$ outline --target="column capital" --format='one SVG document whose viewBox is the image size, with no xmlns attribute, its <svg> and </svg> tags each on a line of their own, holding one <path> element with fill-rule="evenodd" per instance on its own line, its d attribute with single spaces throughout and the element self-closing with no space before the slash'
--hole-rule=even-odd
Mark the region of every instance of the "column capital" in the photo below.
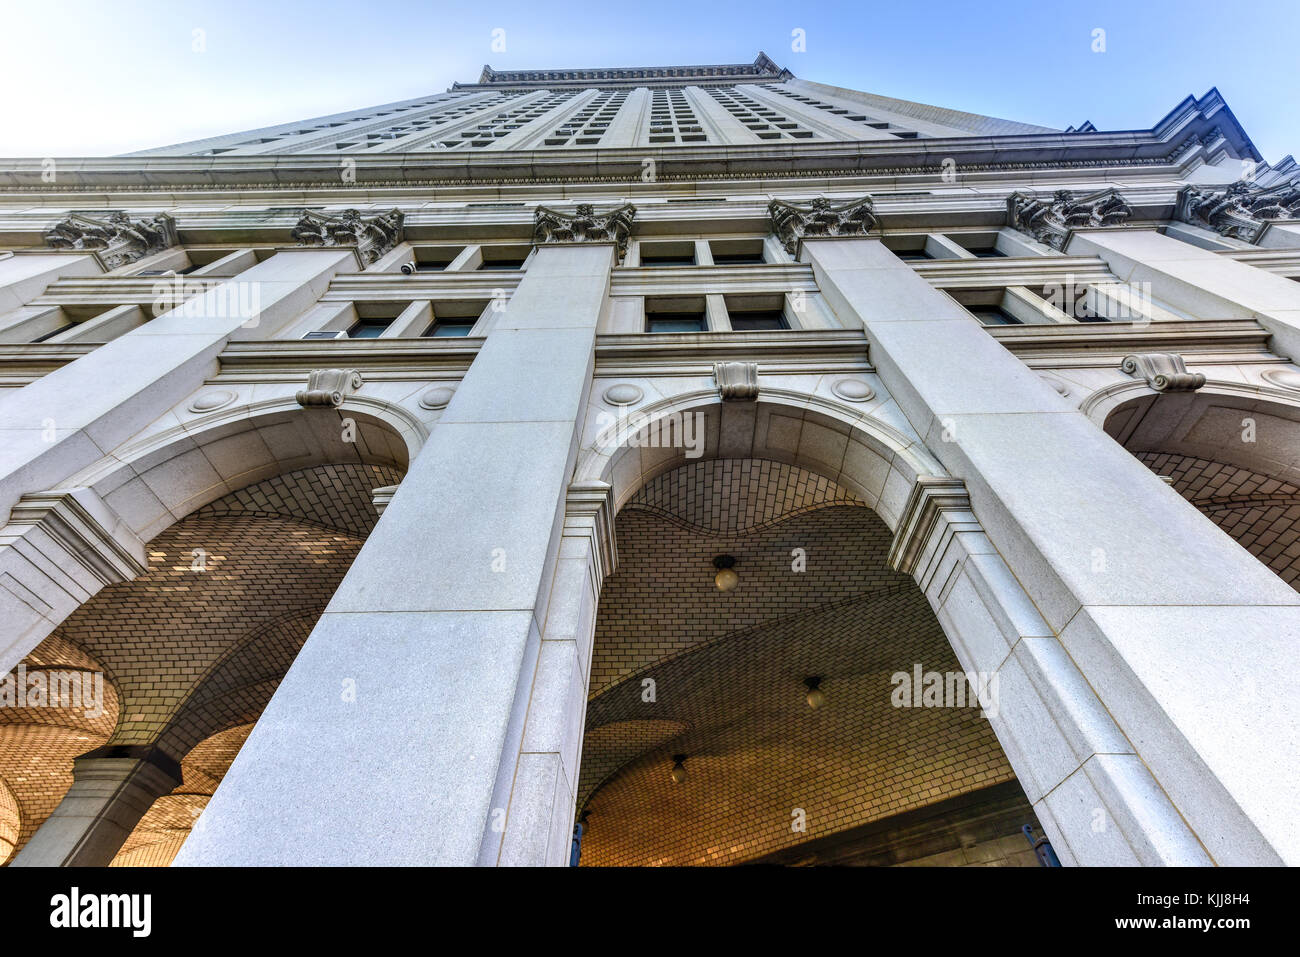
<svg viewBox="0 0 1300 957">
<path fill-rule="evenodd" d="M 963 480 L 946 476 L 921 475 L 917 477 L 904 506 L 888 555 L 889 565 L 902 573 L 915 576 L 924 591 L 929 585 L 927 569 L 933 564 L 925 558 L 936 554 L 938 546 L 952 524 L 963 523 L 975 531 L 980 528 L 971 510 L 970 498 Z"/>
<path fill-rule="evenodd" d="M 1126 223 L 1132 214 L 1132 208 L 1116 189 L 1108 189 L 1077 198 L 1070 190 L 1057 190 L 1050 201 L 1040 198 L 1033 193 L 1017 192 L 1007 198 L 1008 211 L 1007 225 L 1058 251 L 1063 251 L 1075 230 L 1114 226 Z"/>
<path fill-rule="evenodd" d="M 159 213 L 148 219 L 133 219 L 124 211 L 96 211 L 92 213 L 73 211 L 44 234 L 45 241 L 53 249 L 90 252 L 108 272 L 178 244 L 178 238 L 174 220 L 167 213 Z"/>
<path fill-rule="evenodd" d="M 144 544 L 125 523 L 92 489 L 81 487 L 24 494 L 11 510 L 9 523 L 0 531 L 0 545 L 11 545 L 24 538 L 67 572 L 77 567 L 89 574 L 97 584 L 91 593 L 100 587 L 132 579 L 148 570 L 148 561 Z M 52 542 L 58 550 L 50 552 L 44 542 Z M 38 530 L 43 536 L 31 535 Z"/>
<path fill-rule="evenodd" d="M 837 238 L 865 236 L 879 225 L 873 209 L 874 199 L 869 193 L 861 198 L 835 206 L 826 197 L 819 197 L 806 204 L 775 199 L 767 206 L 772 231 L 790 255 L 797 258 L 800 245 L 805 238 Z"/>
<path fill-rule="evenodd" d="M 596 213 L 592 204 L 580 203 L 572 214 L 541 205 L 535 209 L 533 240 L 534 245 L 586 243 L 613 243 L 616 247 L 616 262 L 621 263 L 625 256 L 636 209 L 634 205 L 627 203 L 601 214 Z"/>
<path fill-rule="evenodd" d="M 566 495 L 563 535 L 589 538 L 592 548 L 598 588 L 605 576 L 613 574 L 617 567 L 617 550 L 615 532 L 615 508 L 612 485 L 599 481 L 570 483 Z"/>
<path fill-rule="evenodd" d="M 1269 186 L 1243 179 L 1223 187 L 1186 186 L 1179 192 L 1174 217 L 1180 221 L 1211 230 L 1225 237 L 1257 245 L 1273 221 L 1300 221 L 1300 175 Z"/>
<path fill-rule="evenodd" d="M 401 210 L 395 208 L 387 212 L 371 217 L 363 217 L 358 209 L 348 209 L 333 215 L 304 208 L 299 221 L 291 231 L 291 235 L 300 246 L 329 247 L 353 247 L 364 265 L 368 266 L 390 251 L 404 238 L 404 215 Z"/>
</svg>

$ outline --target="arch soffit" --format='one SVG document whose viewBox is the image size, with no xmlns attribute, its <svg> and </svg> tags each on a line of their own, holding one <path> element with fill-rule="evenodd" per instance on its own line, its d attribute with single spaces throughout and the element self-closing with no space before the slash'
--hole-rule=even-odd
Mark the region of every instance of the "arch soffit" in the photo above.
<svg viewBox="0 0 1300 957">
<path fill-rule="evenodd" d="M 808 469 L 848 488 L 873 508 L 893 531 L 917 475 L 947 475 L 946 471 L 922 443 L 878 418 L 821 397 L 786 390 L 763 388 L 756 402 L 723 402 L 716 389 L 695 390 L 634 408 L 602 431 L 580 453 L 574 476 L 575 483 L 609 483 L 616 511 L 648 481 L 674 468 L 701 460 L 723 458 L 757 458 L 774 460 Z M 632 435 L 647 427 L 651 435 L 668 419 L 694 413 L 704 414 L 702 454 L 690 458 L 681 446 L 665 448 L 637 444 Z"/>
</svg>

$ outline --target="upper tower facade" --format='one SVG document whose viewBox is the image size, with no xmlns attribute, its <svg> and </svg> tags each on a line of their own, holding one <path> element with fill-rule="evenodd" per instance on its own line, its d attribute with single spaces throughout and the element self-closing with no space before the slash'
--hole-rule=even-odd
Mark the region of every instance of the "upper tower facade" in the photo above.
<svg viewBox="0 0 1300 957">
<path fill-rule="evenodd" d="M 190 156 L 281 154 L 310 152 L 387 153 L 683 146 L 734 146 L 797 141 L 893 141 L 910 139 L 1054 133 L 1058 130 L 829 86 L 797 78 L 761 52 L 752 63 L 690 66 L 504 71 L 485 66 L 477 83 L 455 83 L 447 92 L 314 119 L 142 151 L 131 155 Z"/>
</svg>

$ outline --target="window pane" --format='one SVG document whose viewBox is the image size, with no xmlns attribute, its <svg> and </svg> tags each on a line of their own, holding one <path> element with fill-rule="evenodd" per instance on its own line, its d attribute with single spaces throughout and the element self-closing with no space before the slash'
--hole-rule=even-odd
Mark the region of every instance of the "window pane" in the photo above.
<svg viewBox="0 0 1300 957">
<path fill-rule="evenodd" d="M 437 322 L 427 335 L 430 337 L 464 337 L 468 336 L 473 326 L 473 323 L 465 323 Z"/>
<path fill-rule="evenodd" d="M 652 315 L 647 317 L 647 328 L 650 333 L 678 333 L 701 332 L 705 330 L 705 321 L 703 316 L 680 316 Z"/>
<path fill-rule="evenodd" d="M 781 330 L 787 328 L 783 315 L 779 312 L 751 312 L 747 313 L 734 313 L 729 316 L 733 331 L 748 331 Z"/>
<path fill-rule="evenodd" d="M 349 338 L 360 339 L 372 339 L 380 337 L 389 324 L 388 322 L 381 323 L 365 322 L 361 322 L 354 326 L 349 333 Z"/>
</svg>

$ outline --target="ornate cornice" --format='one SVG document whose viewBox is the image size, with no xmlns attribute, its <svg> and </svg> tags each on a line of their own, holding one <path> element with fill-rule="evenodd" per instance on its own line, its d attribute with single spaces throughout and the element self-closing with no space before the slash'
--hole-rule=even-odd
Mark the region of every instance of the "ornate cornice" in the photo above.
<svg viewBox="0 0 1300 957">
<path fill-rule="evenodd" d="M 792 256 L 797 256 L 799 242 L 808 237 L 864 236 L 879 225 L 873 210 L 874 199 L 868 194 L 860 199 L 834 206 L 826 197 L 819 197 L 804 205 L 776 199 L 769 204 L 768 211 L 772 231 Z"/>
<path fill-rule="evenodd" d="M 97 212 L 93 214 L 74 211 L 44 234 L 44 239 L 52 248 L 93 251 L 109 271 L 164 250 L 177 244 L 177 234 L 173 217 L 161 212 L 149 219 L 132 219 L 123 211 Z"/>
<path fill-rule="evenodd" d="M 1141 353 L 1127 356 L 1121 363 L 1121 371 L 1137 378 L 1144 378 L 1151 389 L 1157 392 L 1171 392 L 1194 391 L 1206 384 L 1205 374 L 1189 372 L 1182 356 L 1175 353 Z"/>
<path fill-rule="evenodd" d="M 1029 193 L 1017 192 L 1008 197 L 1008 225 L 1059 251 L 1063 251 L 1073 231 L 1082 228 L 1096 228 L 1124 224 L 1132 214 L 1132 209 L 1117 190 L 1109 189 L 1078 198 L 1070 190 L 1057 190 L 1050 202 Z"/>
<path fill-rule="evenodd" d="M 320 247 L 341 246 L 355 248 L 365 264 L 369 265 L 396 246 L 403 238 L 404 213 L 395 208 L 386 213 L 367 218 L 355 209 L 347 209 L 335 216 L 304 209 L 301 218 L 290 234 L 299 245 Z"/>
<path fill-rule="evenodd" d="M 1180 221 L 1211 230 L 1223 236 L 1255 244 L 1272 221 L 1300 220 L 1300 175 L 1287 181 L 1266 187 L 1251 181 L 1241 180 L 1224 187 L 1187 186 L 1179 192 L 1175 216 Z"/>
<path fill-rule="evenodd" d="M 593 204 L 579 203 L 573 215 L 544 206 L 537 206 L 534 217 L 533 243 L 537 245 L 588 242 L 599 243 L 614 242 L 617 250 L 617 262 L 621 263 L 625 257 L 632 223 L 637 209 L 631 204 L 625 204 L 603 214 L 595 214 Z"/>
</svg>

